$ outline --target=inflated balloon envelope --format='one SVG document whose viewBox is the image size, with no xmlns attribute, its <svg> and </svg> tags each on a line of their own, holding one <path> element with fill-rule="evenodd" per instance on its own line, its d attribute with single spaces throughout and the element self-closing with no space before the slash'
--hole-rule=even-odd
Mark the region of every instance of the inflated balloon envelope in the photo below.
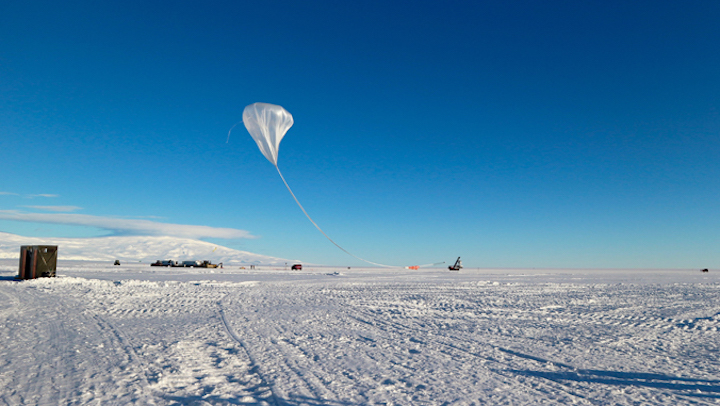
<svg viewBox="0 0 720 406">
<path fill-rule="evenodd" d="M 277 166 L 279 144 L 289 129 L 294 123 L 292 115 L 281 106 L 265 103 L 255 103 L 245 107 L 243 114 L 243 123 L 263 154 L 273 165 Z"/>
<path fill-rule="evenodd" d="M 281 141 L 294 122 L 292 115 L 281 106 L 267 103 L 254 103 L 244 108 L 243 115 L 243 123 L 262 153 L 276 168 L 286 187 L 298 205 L 306 216 L 317 229 L 333 244 L 346 253 L 362 261 L 375 265 L 386 267 L 395 267 L 393 266 L 380 264 L 363 259 L 347 251 L 332 240 L 312 219 L 300 203 L 285 180 L 278 166 L 278 158 L 279 146 Z M 230 133 L 235 126 L 233 126 L 228 133 L 228 141 Z"/>
</svg>

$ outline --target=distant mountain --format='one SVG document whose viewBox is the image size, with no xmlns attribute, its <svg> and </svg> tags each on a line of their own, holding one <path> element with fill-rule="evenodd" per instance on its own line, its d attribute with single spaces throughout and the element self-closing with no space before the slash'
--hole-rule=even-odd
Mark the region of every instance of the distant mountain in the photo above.
<svg viewBox="0 0 720 406">
<path fill-rule="evenodd" d="M 0 259 L 19 258 L 20 245 L 58 245 L 59 260 L 113 261 L 111 260 L 153 262 L 157 260 L 171 259 L 180 261 L 187 260 L 208 260 L 214 263 L 266 265 L 280 265 L 290 262 L 299 262 L 285 259 L 267 256 L 241 251 L 202 241 L 183 238 L 160 236 L 137 236 L 82 238 L 45 238 L 27 237 L 0 232 Z"/>
</svg>

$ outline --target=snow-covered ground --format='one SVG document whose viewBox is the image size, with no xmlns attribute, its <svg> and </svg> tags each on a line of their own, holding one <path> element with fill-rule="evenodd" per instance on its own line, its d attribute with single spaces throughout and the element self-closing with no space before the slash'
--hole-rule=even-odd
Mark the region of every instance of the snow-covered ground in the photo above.
<svg viewBox="0 0 720 406">
<path fill-rule="evenodd" d="M 540 404 L 635 405 L 720 404 L 720 271 L 678 270 L 464 270 L 452 273 L 445 269 L 401 270 L 308 267 L 299 273 L 276 267 L 205 269 L 152 268 L 145 264 L 114 266 L 107 262 L 59 262 L 58 277 L 16 282 L 17 260 L 0 260 L 0 404 L 13 405 L 406 405 L 536 405 Z"/>
</svg>

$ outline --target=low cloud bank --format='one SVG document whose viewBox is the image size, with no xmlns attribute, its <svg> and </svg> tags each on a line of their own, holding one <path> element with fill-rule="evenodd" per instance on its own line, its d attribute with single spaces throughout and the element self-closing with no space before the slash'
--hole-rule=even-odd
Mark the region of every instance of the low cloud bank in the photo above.
<svg viewBox="0 0 720 406">
<path fill-rule="evenodd" d="M 210 238 L 235 239 L 248 239 L 257 238 L 245 230 L 194 225 L 171 224 L 139 219 L 126 219 L 79 214 L 65 213 L 30 213 L 12 210 L 0 210 L 0 219 L 18 221 L 94 227 L 110 231 L 119 235 L 135 235 L 168 236 L 197 239 Z"/>
<path fill-rule="evenodd" d="M 24 207 L 41 210 L 55 212 L 71 212 L 80 210 L 83 208 L 76 206 L 21 206 Z"/>
</svg>

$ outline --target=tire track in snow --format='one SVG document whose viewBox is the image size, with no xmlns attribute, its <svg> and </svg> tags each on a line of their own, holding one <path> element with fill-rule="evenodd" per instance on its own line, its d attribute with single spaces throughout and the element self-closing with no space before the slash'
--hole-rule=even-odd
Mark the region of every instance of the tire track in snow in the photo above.
<svg viewBox="0 0 720 406">
<path fill-rule="evenodd" d="M 441 348 L 427 353 L 430 359 L 433 354 L 442 354 L 452 361 L 437 366 L 422 353 L 406 347 L 394 337 L 413 337 L 413 331 L 393 328 L 371 321 L 378 318 L 378 314 L 368 314 L 367 320 L 353 312 L 353 300 L 357 299 L 356 294 L 363 296 L 371 295 L 370 302 L 378 299 L 373 289 L 361 289 L 348 295 L 339 294 L 331 289 L 307 293 L 303 291 L 296 292 L 283 288 L 283 295 L 271 295 L 267 292 L 256 293 L 259 297 L 249 295 L 243 302 L 252 304 L 243 309 L 243 314 L 253 314 L 263 331 L 249 340 L 254 343 L 263 338 L 269 347 L 264 349 L 280 355 L 273 357 L 275 365 L 287 373 L 294 374 L 297 380 L 302 380 L 316 399 L 327 399 L 328 385 L 317 376 L 333 376 L 333 381 L 340 381 L 339 386 L 356 390 L 366 400 L 362 403 L 394 402 L 407 396 L 413 396 L 412 404 L 436 404 L 440 400 L 421 397 L 427 386 L 440 387 L 453 399 L 468 391 L 452 379 L 453 374 L 470 374 L 475 377 L 477 372 L 466 366 L 467 355 L 459 356 L 457 351 L 428 339 L 429 346 Z M 338 365 L 346 366 L 346 370 L 326 369 L 327 363 L 310 361 L 310 354 L 322 351 L 321 357 L 335 358 Z M 324 307 L 327 303 L 323 298 L 333 302 L 334 310 L 329 308 L 329 319 L 319 320 L 302 312 Z M 336 335 L 332 333 L 335 328 L 339 331 L 348 330 L 366 333 L 351 334 L 351 341 L 335 345 Z M 312 335 L 318 336 L 308 343 L 302 336 L 305 326 L 309 326 Z M 416 377 L 419 371 L 427 369 L 428 361 L 437 372 L 423 373 L 421 378 Z M 245 336 L 254 326 L 247 321 L 242 323 Z M 488 377 L 481 371 L 475 381 L 483 382 Z M 274 317 L 284 311 L 286 303 L 289 314 L 285 317 Z M 463 376 L 462 382 L 474 381 L 468 376 Z M 496 394 L 492 399 L 502 399 L 503 394 Z M 297 347 L 293 352 L 287 352 L 287 347 Z M 323 329 L 318 329 L 317 323 L 324 323 Z M 337 305 L 348 300 L 350 305 Z M 328 337 L 322 337 L 324 331 L 330 333 Z M 279 326 L 286 326 L 291 331 L 286 331 Z M 353 356 L 345 361 L 341 356 Z M 563 399 L 568 394 L 554 397 Z M 283 383 L 291 379 L 285 377 Z M 269 337 L 281 337 L 276 340 Z"/>
<path fill-rule="evenodd" d="M 13 339 L 8 343 L 14 356 L 9 365 L 4 366 L 4 371 L 10 371 L 14 378 L 4 386 L 8 388 L 21 388 L 3 397 L 8 405 L 20 404 L 55 405 L 68 401 L 68 388 L 72 387 L 69 376 L 73 375 L 73 361 L 77 354 L 70 347 L 70 343 L 78 341 L 76 335 L 69 332 L 62 321 L 60 309 L 64 309 L 64 303 L 54 303 L 48 308 L 46 298 L 37 292 L 35 287 L 24 284 L 14 291 L 17 295 L 9 295 L 17 305 L 13 309 L 9 330 L 21 334 L 29 334 L 32 345 L 28 347 L 18 347 Z M 26 342 L 25 338 L 15 336 L 18 343 Z M 45 306 L 35 306 L 39 302 Z M 25 300 L 18 299 L 21 294 Z"/>
<path fill-rule="evenodd" d="M 125 335 L 122 330 L 97 314 L 93 314 L 92 317 L 103 331 L 109 330 L 110 332 L 120 344 L 120 345 L 127 355 L 129 360 L 129 364 L 140 368 L 140 372 L 136 374 L 141 380 L 142 388 L 150 388 L 150 385 L 147 374 L 149 369 L 143 359 L 138 355 L 130 341 Z M 140 396 L 141 401 L 145 404 L 152 405 L 156 404 L 153 398 L 142 389 Z"/>
<path fill-rule="evenodd" d="M 255 313 L 245 308 L 231 320 L 242 327 L 241 336 L 233 330 L 226 311 L 222 307 L 227 307 L 231 304 L 252 303 L 260 303 L 266 298 L 242 297 L 240 292 L 233 292 L 225 297 L 222 302 L 229 305 L 221 305 L 223 322 L 234 339 L 240 343 L 258 368 L 263 370 L 264 380 L 270 384 L 269 376 L 273 377 L 272 393 L 278 405 L 285 405 L 287 400 L 291 404 L 303 404 L 312 405 L 316 404 L 331 405 L 336 404 L 351 405 L 351 403 L 341 402 L 337 393 L 333 391 L 323 377 L 328 375 L 323 371 L 318 370 L 317 356 L 311 357 L 299 347 L 283 337 L 288 336 L 288 332 L 282 323 L 263 319 L 250 321 L 245 315 Z M 247 344 L 249 342 L 255 343 L 254 347 Z M 262 314 L 257 316 L 263 318 Z"/>
<path fill-rule="evenodd" d="M 476 320 L 466 320 L 467 312 L 469 306 L 463 303 L 463 295 L 457 295 L 468 291 L 452 288 L 444 289 L 426 290 L 408 285 L 404 293 L 416 297 L 424 297 L 423 306 L 431 305 L 435 306 L 435 310 L 425 311 L 425 313 L 437 313 L 433 317 L 424 317 L 421 325 L 407 325 L 384 319 L 383 314 L 377 312 L 378 308 L 383 308 L 382 304 L 372 303 L 372 310 L 366 309 L 362 310 L 360 305 L 346 310 L 350 312 L 356 311 L 355 318 L 360 314 L 366 315 L 359 321 L 373 325 L 384 325 L 389 327 L 380 329 L 390 331 L 394 330 L 404 331 L 408 334 L 422 334 L 423 347 L 433 349 L 446 356 L 452 361 L 458 363 L 468 363 L 468 357 L 481 359 L 481 367 L 487 368 L 488 363 L 498 365 L 491 370 L 497 374 L 511 380 L 517 379 L 517 375 L 501 371 L 507 365 L 502 359 L 502 354 L 497 354 L 499 347 L 486 344 L 479 344 L 476 339 L 465 339 L 450 333 L 450 331 L 462 332 L 445 325 L 449 321 L 446 316 L 461 317 L 463 323 L 472 323 Z M 389 300 L 388 310 L 389 318 L 399 314 L 404 320 L 413 321 L 413 317 L 408 317 L 407 313 L 424 313 L 416 311 L 408 312 L 392 308 L 398 306 L 403 307 L 407 310 L 416 310 L 400 302 Z M 588 402 L 586 398 L 566 386 L 555 383 L 546 386 L 553 387 L 556 392 L 564 393 L 575 402 Z M 549 390 L 525 384 L 531 390 L 548 394 Z M 452 303 L 452 299 L 443 299 L 449 292 L 459 303 Z M 439 297 L 434 304 L 427 301 L 433 301 L 434 296 Z M 484 351 L 477 351 L 483 346 L 488 348 Z M 396 286 L 394 292 L 400 291 Z M 493 356 L 493 352 L 500 356 Z"/>
<path fill-rule="evenodd" d="M 403 324 L 393 324 L 392 319 L 397 315 L 405 320 L 413 313 L 422 313 L 403 302 L 398 302 L 398 297 L 388 291 L 388 297 L 385 304 L 372 302 L 363 310 L 365 318 L 382 323 L 390 323 L 390 329 L 408 327 Z M 589 309 L 586 313 L 578 312 L 569 315 L 562 313 L 567 311 L 566 306 L 559 308 L 557 315 L 553 311 L 547 312 L 552 317 L 546 317 L 542 310 L 538 311 L 536 317 L 538 322 L 542 320 L 547 323 L 546 329 L 550 330 L 564 326 L 581 326 L 592 322 L 589 317 L 593 309 Z M 469 349 L 477 345 L 477 334 L 466 331 L 461 328 L 446 328 L 442 325 L 436 325 L 430 324 L 434 336 L 441 335 L 447 336 L 450 343 L 457 343 L 450 345 L 461 351 L 465 351 L 463 343 L 464 340 Z M 519 352 L 505 348 L 499 345 L 491 345 L 496 349 L 503 352 L 507 355 L 514 356 L 537 362 L 545 368 L 564 369 L 568 373 L 554 372 L 549 374 L 541 373 L 525 375 L 536 377 L 551 376 L 574 376 L 572 371 L 577 369 L 566 364 L 551 361 L 532 356 L 527 356 Z M 636 326 L 644 328 L 651 328 L 642 324 L 642 321 L 652 319 L 646 315 L 634 316 L 619 314 L 611 314 L 607 317 L 620 321 L 613 327 L 628 328 Z M 499 338 L 506 336 L 505 341 L 514 342 L 523 338 L 522 334 L 518 334 L 508 329 L 506 325 L 518 319 L 512 318 L 497 318 L 492 324 L 506 326 L 498 329 L 489 336 L 498 335 Z M 638 385 L 642 388 L 644 384 L 648 388 L 663 387 L 663 382 L 652 382 L 644 383 L 643 379 L 635 380 L 633 376 L 644 376 L 648 374 L 628 372 L 622 375 L 630 378 L 626 380 L 608 381 L 611 385 L 617 382 L 631 388 Z M 689 396 L 681 391 L 687 388 L 713 393 L 715 386 L 712 380 L 700 380 L 700 384 L 689 385 L 675 384 L 674 388 L 678 390 L 670 395 L 684 398 Z M 435 306 L 441 314 L 444 310 L 450 318 L 463 315 L 453 315 L 454 310 L 464 308 L 464 306 L 451 306 L 439 300 L 436 304 L 424 301 L 423 306 Z M 600 378 L 604 375 L 623 374 L 619 372 L 607 371 L 597 371 L 589 374 L 590 376 L 584 384 L 585 385 L 591 382 L 605 382 Z M 625 347 L 632 351 L 632 347 L 627 347 L 623 342 L 632 342 L 637 331 L 630 329 L 627 334 L 632 334 L 627 338 L 613 339 L 617 345 L 622 345 L 619 349 L 625 350 Z M 582 394 L 562 383 L 562 379 L 555 379 L 551 385 L 561 385 L 569 393 L 584 398 Z M 703 322 L 713 322 L 718 318 L 717 314 L 710 316 L 705 316 L 687 320 L 686 323 L 692 323 L 696 320 Z M 687 302 L 684 306 L 691 310 L 695 308 L 707 308 L 706 303 L 712 303 L 712 301 L 702 300 L 696 305 Z M 413 325 L 408 331 L 409 333 L 421 331 L 428 325 Z M 569 379 L 565 381 L 574 384 L 583 382 L 583 378 L 579 375 L 577 380 Z M 532 310 L 532 306 L 528 307 L 520 306 L 514 310 L 525 311 Z M 659 339 L 658 332 L 654 332 L 648 339 Z M 486 310 L 483 306 L 478 306 L 477 311 L 482 313 Z M 682 378 L 674 378 L 670 375 L 666 379 L 682 381 Z M 437 339 L 429 338 L 428 342 L 438 343 Z M 522 321 L 525 325 L 531 319 L 523 318 Z M 717 336 L 706 336 L 712 342 Z M 632 298 L 622 300 L 631 302 L 636 299 Z M 689 329 L 678 328 L 678 333 Z M 626 310 L 630 312 L 635 311 L 635 307 Z M 563 345 L 562 341 L 554 343 L 556 345 Z M 640 321 L 627 323 L 623 320 Z M 601 374 L 597 377 L 593 378 L 592 374 Z M 709 332 L 700 331 L 699 333 L 708 334 Z M 422 293 L 410 296 L 422 296 Z M 433 313 L 433 309 L 425 313 Z M 483 318 L 475 318 L 477 322 Z M 534 348 L 538 345 L 529 344 Z M 393 290 L 397 292 L 398 290 L 396 286 Z M 626 311 L 621 306 L 620 311 Z M 586 401 L 601 401 L 595 399 Z M 472 319 L 465 321 L 472 323 Z M 442 345 L 448 343 L 438 342 Z M 635 354 L 627 354 L 632 357 Z M 627 293 L 623 291 L 619 294 Z M 707 309 L 703 313 L 707 314 Z M 617 294 L 615 291 L 610 293 Z M 427 322 L 424 318 L 423 323 Z M 355 306 L 358 308 L 363 306 Z"/>
<path fill-rule="evenodd" d="M 110 320 L 149 369 L 163 372 L 162 381 L 150 383 L 154 390 L 166 391 L 159 404 L 262 404 L 273 402 L 258 373 L 272 381 L 276 405 L 428 404 L 536 404 L 541 403 L 624 404 L 710 404 L 720 396 L 717 374 L 719 340 L 712 328 L 718 323 L 718 288 L 696 287 L 631 288 L 607 286 L 496 286 L 485 283 L 466 284 L 370 282 L 313 282 L 300 285 L 272 281 L 238 292 L 238 284 L 210 287 L 192 283 L 123 282 L 121 286 L 95 281 L 58 281 L 0 284 L 0 293 L 73 297 L 81 306 L 71 309 L 67 322 L 54 327 L 40 322 L 54 315 L 49 312 L 36 322 L 21 324 L 30 308 L 0 311 L 0 337 L 11 336 L 2 351 L 21 350 L 14 342 L 30 343 L 30 354 L 37 335 L 77 336 L 66 341 L 122 346 L 100 319 Z M 60 371 L 94 359 L 119 372 L 128 362 L 120 347 L 105 354 L 96 348 L 67 347 L 67 364 L 57 364 Z M 14 373 L 20 366 L 18 357 L 3 355 L 0 367 L 0 404 L 34 403 L 10 391 L 19 386 L 5 378 L 32 380 Z M 108 399 L 101 378 L 88 377 L 98 388 L 74 380 L 71 373 L 68 387 L 88 392 L 88 397 L 57 391 L 57 398 L 71 397 L 74 404 L 98 403 L 109 404 L 143 403 Z M 569 397 L 565 388 L 587 397 L 585 401 Z M 140 375 L 127 373 L 136 385 L 145 386 Z M 243 382 L 242 373 L 252 368 L 251 382 Z M 106 341 L 93 339 L 98 324 Z M 96 313 L 103 316 L 93 322 L 82 319 Z M 261 393 L 269 396 L 261 400 L 248 399 Z M 114 365 L 104 358 L 115 353 Z M 119 378 L 115 387 L 129 387 Z M 90 310 L 79 315 L 71 313 L 83 308 Z M 44 285 L 52 292 L 40 291 Z"/>
<path fill-rule="evenodd" d="M 444 355 L 454 363 L 468 363 L 469 357 L 481 360 L 480 367 L 484 367 L 496 374 L 510 380 L 514 379 L 517 375 L 503 371 L 507 365 L 503 360 L 488 354 L 483 354 L 478 347 L 487 347 L 491 351 L 503 351 L 502 348 L 488 344 L 479 344 L 475 341 L 466 340 L 458 337 L 438 336 L 436 331 L 430 334 L 426 330 L 420 341 L 423 347 Z M 363 323 L 374 326 L 383 325 L 388 327 L 380 330 L 387 331 L 394 329 L 398 331 L 405 331 L 411 335 L 417 336 L 420 330 L 397 323 L 379 320 L 375 319 L 371 322 L 352 314 L 352 317 Z M 563 385 L 548 385 L 558 391 L 566 394 L 572 399 L 573 403 L 592 404 L 588 399 Z M 521 382 L 521 384 L 529 390 L 542 393 L 546 395 L 553 393 L 545 388 L 539 388 L 529 383 Z M 497 365 L 497 368 L 488 368 L 487 363 Z M 373 317 L 373 313 L 364 313 L 368 317 Z M 554 395 L 555 401 L 560 396 Z M 358 314 L 365 312 L 355 310 Z M 462 347 L 473 348 L 472 351 Z"/>
<path fill-rule="evenodd" d="M 212 282 L 193 282 L 189 283 L 138 281 L 134 280 L 109 282 L 69 278 L 62 283 L 63 293 L 87 302 L 90 309 L 94 311 L 98 321 L 103 321 L 107 327 L 106 334 L 114 337 L 128 345 L 128 358 L 137 360 L 143 366 L 146 395 L 153 395 L 157 404 L 193 404 L 197 403 L 224 404 L 232 403 L 265 405 L 273 403 L 268 386 L 263 384 L 254 367 L 246 356 L 242 356 L 242 348 L 228 332 L 218 308 L 218 303 L 234 285 Z"/>
<path fill-rule="evenodd" d="M 229 324 L 225 314 L 222 302 L 232 295 L 234 293 L 228 293 L 226 296 L 217 302 L 218 310 L 221 319 L 226 332 L 232 339 L 240 345 L 251 363 L 251 369 L 259 378 L 262 385 L 267 387 L 275 406 L 285 406 L 284 402 L 281 403 L 276 396 L 273 389 L 273 385 L 266 379 L 260 369 L 260 367 L 244 342 L 233 330 Z"/>
<path fill-rule="evenodd" d="M 9 404 L 25 404 L 48 405 L 107 402 L 130 402 L 138 404 L 154 404 L 142 395 L 143 384 L 137 385 L 136 376 L 143 376 L 143 368 L 131 361 L 127 363 L 123 355 L 126 348 L 110 335 L 105 333 L 106 327 L 91 315 L 83 305 L 73 299 L 54 294 L 43 287 L 42 282 L 24 284 L 16 289 L 20 303 L 14 316 L 14 331 L 19 334 L 30 333 L 32 337 L 29 341 L 18 338 L 17 343 L 30 343 L 30 347 L 18 347 L 12 339 L 10 364 L 3 367 L 4 371 L 11 371 L 13 376 L 8 384 L 21 389 L 3 398 Z"/>
<path fill-rule="evenodd" d="M 359 303 L 350 301 L 343 311 L 362 325 L 373 327 L 379 336 L 385 336 L 383 340 L 397 340 L 393 337 L 409 337 L 409 341 L 420 344 L 420 351 L 410 349 L 413 357 L 405 357 L 412 363 L 407 369 L 411 371 L 418 367 L 424 368 L 423 364 L 413 361 L 419 354 L 426 352 L 446 357 L 448 361 L 433 368 L 454 368 L 443 372 L 437 371 L 439 375 L 450 374 L 474 374 L 479 370 L 489 371 L 486 363 L 496 363 L 502 365 L 501 361 L 489 355 L 482 355 L 477 352 L 463 351 L 463 349 L 447 342 L 449 338 L 441 335 L 445 328 L 444 323 L 448 321 L 445 317 L 453 313 L 462 313 L 467 311 L 468 305 L 461 299 L 468 290 L 445 286 L 425 287 L 420 284 L 399 286 L 395 285 L 381 292 L 375 290 L 375 296 L 368 298 L 367 303 Z M 423 376 L 428 385 L 446 385 L 459 393 L 466 388 L 455 386 L 456 382 L 433 382 L 429 380 L 435 377 L 435 373 Z M 419 303 L 419 309 L 404 305 L 393 296 L 402 296 Z M 493 374 L 503 376 L 506 380 L 505 385 L 516 377 L 511 374 L 494 372 Z M 402 317 L 402 321 L 408 321 L 413 324 L 404 324 L 388 320 L 384 317 Z M 571 399 L 578 401 L 578 396 L 567 390 L 560 390 Z M 441 309 L 437 312 L 427 307 L 432 305 Z M 469 381 L 487 380 L 487 378 L 478 377 Z M 357 292 L 351 292 L 351 296 L 358 293 L 363 296 L 361 290 Z M 386 307 L 383 303 L 384 299 L 391 303 Z M 492 402 L 502 402 L 501 398 L 495 398 Z M 472 363 L 472 359 L 480 360 L 479 364 Z M 422 317 L 421 321 L 415 320 L 413 316 Z M 535 392 L 540 390 L 524 385 Z M 477 347 L 477 343 L 473 341 L 471 347 Z M 504 385 L 498 382 L 496 389 Z M 406 308 L 398 310 L 397 306 Z M 386 309 L 386 313 L 379 309 Z M 432 324 L 438 321 L 438 325 Z"/>
<path fill-rule="evenodd" d="M 0 295 L 2 295 L 2 299 L 0 299 L 0 317 L 3 317 L 8 314 L 13 313 L 20 303 L 16 296 L 5 293 L 0 288 Z"/>
<path fill-rule="evenodd" d="M 422 324 L 407 325 L 384 319 L 382 313 L 378 314 L 377 309 L 385 307 L 380 303 L 372 303 L 370 309 L 359 306 L 349 307 L 345 310 L 362 323 L 377 326 L 386 326 L 379 329 L 386 332 L 399 331 L 400 335 L 421 336 L 420 340 L 424 349 L 445 355 L 453 364 L 467 364 L 473 357 L 482 361 L 478 368 L 488 369 L 488 364 L 495 364 L 499 367 L 491 370 L 496 374 L 502 376 L 511 381 L 516 380 L 517 375 L 501 371 L 506 364 L 500 359 L 488 353 L 497 352 L 497 347 L 480 344 L 475 340 L 466 340 L 450 335 L 444 323 L 448 321 L 445 317 L 454 313 L 459 309 L 462 314 L 468 306 L 462 303 L 452 303 L 443 298 L 449 294 L 456 297 L 459 302 L 463 302 L 463 297 L 457 293 L 467 293 L 463 289 L 439 287 L 435 289 L 426 290 L 421 287 L 409 285 L 402 288 L 393 287 L 392 291 L 400 295 L 405 294 L 415 298 L 423 297 L 422 305 L 426 306 L 431 304 L 441 309 L 442 316 L 436 316 L 423 318 Z M 413 317 L 408 317 L 406 313 L 427 315 L 428 311 L 413 311 L 405 312 L 392 307 L 398 306 L 403 307 L 403 303 L 389 300 L 388 313 L 391 317 L 399 314 L 404 320 L 413 321 Z M 586 398 L 563 385 L 552 384 L 545 385 L 565 394 L 569 399 L 563 399 L 590 404 Z M 548 395 L 551 391 L 533 386 L 528 383 L 522 383 L 527 389 L 537 392 L 542 392 Z M 550 397 L 559 400 L 563 397 L 556 394 Z M 439 299 L 436 303 L 430 303 L 436 295 Z M 490 350 L 480 351 L 477 347 L 484 347 Z M 439 325 L 427 325 L 437 320 Z M 410 306 L 406 306 L 406 310 L 415 310 Z M 473 348 L 473 350 L 468 350 L 462 347 Z"/>
<path fill-rule="evenodd" d="M 328 400 L 328 394 L 335 395 L 327 387 L 323 381 L 314 373 L 312 365 L 306 362 L 304 363 L 300 360 L 308 358 L 298 347 L 282 341 L 271 340 L 277 351 L 283 354 L 282 361 L 286 367 L 295 377 L 303 382 L 306 389 L 314 399 L 319 399 Z"/>
</svg>

